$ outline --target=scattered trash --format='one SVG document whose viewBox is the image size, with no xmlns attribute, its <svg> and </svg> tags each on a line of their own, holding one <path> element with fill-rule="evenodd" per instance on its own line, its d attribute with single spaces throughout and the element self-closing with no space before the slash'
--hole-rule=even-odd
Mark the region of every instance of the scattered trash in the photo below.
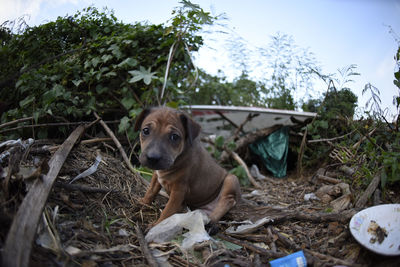
<svg viewBox="0 0 400 267">
<path fill-rule="evenodd" d="M 370 224 L 367 231 L 372 235 L 374 236 L 370 238 L 370 243 L 374 243 L 377 241 L 378 241 L 380 245 L 388 234 L 386 229 L 379 226 L 375 221 L 371 220 Z"/>
<path fill-rule="evenodd" d="M 170 241 L 183 232 L 183 228 L 184 229 L 190 230 L 182 235 L 186 238 L 182 241 L 182 249 L 188 250 L 192 248 L 194 244 L 205 241 L 210 239 L 210 237 L 206 231 L 204 226 L 208 223 L 210 219 L 208 217 L 203 211 L 199 210 L 193 211 L 181 214 L 175 214 L 164 220 L 149 230 L 145 238 L 148 243 L 152 242 L 161 243 Z"/>
<path fill-rule="evenodd" d="M 306 259 L 304 255 L 303 251 L 299 251 L 284 257 L 270 261 L 270 263 L 271 267 L 306 267 L 307 265 Z"/>
<path fill-rule="evenodd" d="M 353 216 L 350 222 L 350 231 L 356 240 L 362 245 L 373 252 L 384 255 L 400 255 L 400 204 L 386 204 L 375 206 L 362 210 Z"/>
<path fill-rule="evenodd" d="M 265 217 L 261 219 L 260 219 L 254 223 L 250 221 L 245 221 L 241 222 L 242 224 L 236 227 L 232 226 L 231 226 L 227 229 L 226 230 L 227 233 L 232 234 L 247 234 L 251 233 L 255 231 L 261 227 L 265 224 L 271 222 L 273 222 L 274 221 L 266 217 Z"/>
<path fill-rule="evenodd" d="M 98 154 L 94 163 L 91 167 L 86 170 L 72 179 L 69 183 L 71 184 L 77 180 L 88 176 L 92 174 L 97 171 L 98 166 L 102 159 L 101 155 L 99 154 Z"/>
<path fill-rule="evenodd" d="M 316 193 L 309 193 L 304 195 L 304 199 L 305 201 L 316 200 L 321 200 L 314 194 Z"/>
<path fill-rule="evenodd" d="M 118 230 L 118 232 L 119 236 L 123 236 L 126 237 L 130 235 L 128 231 L 125 229 L 122 228 Z"/>
<path fill-rule="evenodd" d="M 267 177 L 261 174 L 257 166 L 258 165 L 253 164 L 251 167 L 250 172 L 252 176 L 259 180 L 266 180 L 267 178 Z"/>
</svg>

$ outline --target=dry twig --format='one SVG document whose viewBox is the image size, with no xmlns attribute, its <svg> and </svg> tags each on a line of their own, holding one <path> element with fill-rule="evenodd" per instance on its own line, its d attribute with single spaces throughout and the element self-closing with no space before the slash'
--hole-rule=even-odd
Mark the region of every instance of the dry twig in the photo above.
<svg viewBox="0 0 400 267">
<path fill-rule="evenodd" d="M 57 177 L 60 170 L 70 151 L 85 130 L 85 126 L 78 126 L 53 156 L 49 163 L 50 168 L 46 176 L 41 179 L 36 179 L 34 183 L 21 204 L 11 226 L 7 236 L 2 256 L 3 266 L 28 266 L 33 239 L 36 232 L 37 225 L 45 204 L 50 193 L 55 180 Z"/>
</svg>

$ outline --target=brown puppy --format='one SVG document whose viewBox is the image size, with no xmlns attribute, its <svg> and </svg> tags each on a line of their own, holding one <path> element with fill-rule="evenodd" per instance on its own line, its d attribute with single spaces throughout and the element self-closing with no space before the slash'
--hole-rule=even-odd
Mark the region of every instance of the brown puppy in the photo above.
<svg viewBox="0 0 400 267">
<path fill-rule="evenodd" d="M 139 158 L 141 164 L 154 170 L 151 182 L 142 202 L 149 205 L 163 186 L 170 197 L 160 217 L 154 224 L 158 223 L 181 210 L 186 205 L 193 209 L 202 209 L 206 211 L 211 221 L 216 222 L 237 203 L 240 197 L 240 189 L 237 177 L 229 173 L 217 164 L 203 147 L 198 137 L 200 132 L 200 126 L 185 114 L 173 109 L 164 107 L 160 108 L 145 109 L 138 117 L 135 124 L 135 131 L 140 130 L 141 154 Z"/>
</svg>

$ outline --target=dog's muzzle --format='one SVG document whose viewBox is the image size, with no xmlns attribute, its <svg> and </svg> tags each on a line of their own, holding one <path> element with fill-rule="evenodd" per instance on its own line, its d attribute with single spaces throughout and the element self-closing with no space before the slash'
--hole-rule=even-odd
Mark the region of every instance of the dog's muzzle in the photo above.
<svg viewBox="0 0 400 267">
<path fill-rule="evenodd" d="M 169 168 L 173 165 L 174 160 L 167 154 L 155 149 L 150 149 L 142 152 L 140 156 L 139 155 L 139 160 L 142 165 L 154 170 L 165 170 Z"/>
</svg>

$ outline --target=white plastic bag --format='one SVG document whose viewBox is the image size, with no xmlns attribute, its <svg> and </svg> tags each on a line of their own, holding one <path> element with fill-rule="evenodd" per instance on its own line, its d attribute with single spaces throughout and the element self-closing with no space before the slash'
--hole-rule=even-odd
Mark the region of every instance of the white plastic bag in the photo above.
<svg viewBox="0 0 400 267">
<path fill-rule="evenodd" d="M 181 214 L 175 214 L 164 220 L 149 230 L 145 238 L 147 242 L 152 242 L 161 243 L 170 241 L 183 232 L 183 228 L 190 230 L 182 235 L 185 237 L 182 243 L 182 249 L 188 250 L 192 248 L 195 243 L 202 242 L 210 239 L 210 237 L 205 230 L 205 226 L 210 220 L 206 214 L 200 210 L 193 211 Z"/>
</svg>

